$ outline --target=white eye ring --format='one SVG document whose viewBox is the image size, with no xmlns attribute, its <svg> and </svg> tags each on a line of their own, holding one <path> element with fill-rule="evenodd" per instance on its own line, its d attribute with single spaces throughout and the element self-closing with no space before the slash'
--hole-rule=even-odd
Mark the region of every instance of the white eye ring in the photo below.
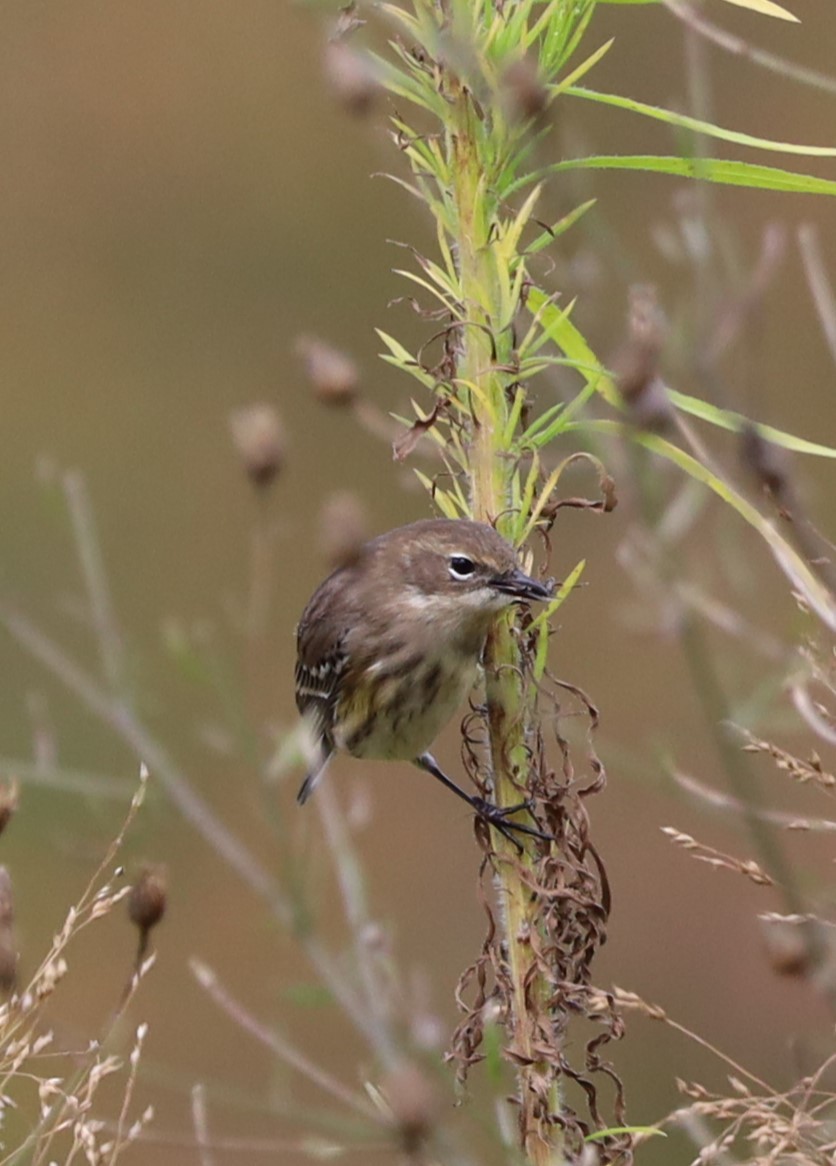
<svg viewBox="0 0 836 1166">
<path fill-rule="evenodd" d="M 463 580 L 470 578 L 474 573 L 476 568 L 474 563 L 468 556 L 455 554 L 451 556 L 449 560 L 449 568 L 450 574 L 454 579 Z"/>
</svg>

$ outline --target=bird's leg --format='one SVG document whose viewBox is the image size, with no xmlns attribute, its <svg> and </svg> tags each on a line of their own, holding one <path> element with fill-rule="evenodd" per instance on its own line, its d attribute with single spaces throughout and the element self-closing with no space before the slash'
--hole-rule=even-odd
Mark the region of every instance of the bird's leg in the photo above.
<svg viewBox="0 0 836 1166">
<path fill-rule="evenodd" d="M 413 761 L 416 766 L 429 773 L 458 796 L 469 804 L 478 816 L 493 826 L 520 850 L 519 843 L 510 832 L 517 831 L 544 841 L 555 841 L 553 836 L 526 825 L 508 820 L 509 816 L 524 809 L 531 810 L 533 802 L 525 801 L 509 807 L 500 807 L 478 796 L 468 794 L 451 780 L 443 771 L 430 753 L 426 751 Z"/>
</svg>

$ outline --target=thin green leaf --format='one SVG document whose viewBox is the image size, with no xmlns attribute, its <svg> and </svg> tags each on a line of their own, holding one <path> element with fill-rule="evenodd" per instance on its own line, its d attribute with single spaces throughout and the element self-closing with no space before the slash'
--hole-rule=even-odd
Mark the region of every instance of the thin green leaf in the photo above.
<svg viewBox="0 0 836 1166">
<path fill-rule="evenodd" d="M 562 461 L 551 473 L 547 479 L 528 517 L 521 540 L 523 543 L 534 530 L 542 512 L 549 501 L 565 469 L 574 455 L 570 455 L 570 457 Z"/>
<path fill-rule="evenodd" d="M 519 446 L 523 447 L 528 443 L 534 440 L 538 434 L 552 424 L 555 419 L 561 414 L 564 408 L 564 402 L 559 402 L 545 410 L 543 414 L 536 418 L 532 423 L 519 437 Z M 506 441 L 506 445 L 510 443 Z"/>
<path fill-rule="evenodd" d="M 836 599 L 792 546 L 782 536 L 770 520 L 766 518 L 731 486 L 690 454 L 658 435 L 634 430 L 630 435 L 634 441 L 676 465 L 695 480 L 706 486 L 731 507 L 763 538 L 778 566 L 807 605 L 830 630 L 836 631 Z M 568 425 L 567 429 L 586 429 L 617 434 L 625 434 L 624 422 L 609 420 L 593 420 Z"/>
<path fill-rule="evenodd" d="M 600 155 L 566 160 L 547 167 L 548 173 L 590 169 L 615 169 L 661 173 L 680 177 L 700 179 L 726 185 L 800 193 L 836 195 L 836 181 L 755 164 L 707 158 L 686 158 L 674 156 L 640 155 Z M 542 178 L 542 173 L 526 176 L 520 185 Z"/>
<path fill-rule="evenodd" d="M 497 246 L 500 252 L 508 263 L 517 254 L 520 237 L 531 216 L 542 189 L 542 185 L 538 183 L 529 194 L 516 216 L 508 225 L 504 234 Z"/>
<path fill-rule="evenodd" d="M 506 448 L 510 447 L 514 439 L 514 435 L 518 424 L 527 395 L 525 388 L 521 386 L 516 390 L 512 407 L 509 414 L 507 423 L 504 430 L 502 438 L 502 446 Z"/>
<path fill-rule="evenodd" d="M 591 199 L 581 204 L 539 235 L 534 241 L 525 248 L 524 255 L 530 256 L 538 253 L 548 246 L 556 239 L 575 224 L 591 207 L 595 205 L 596 199 Z"/>
<path fill-rule="evenodd" d="M 389 350 L 393 357 L 403 365 L 418 365 L 415 357 L 396 339 L 381 329 L 376 329 L 377 334 Z"/>
<path fill-rule="evenodd" d="M 378 176 L 383 177 L 399 186 L 418 200 L 426 203 L 426 199 L 420 188 L 412 185 L 402 178 L 398 176 L 383 172 L 378 172 Z"/>
<path fill-rule="evenodd" d="M 672 404 L 682 411 L 721 428 L 734 432 L 739 432 L 748 425 L 755 424 L 760 435 L 774 444 L 795 452 L 832 459 L 836 458 L 835 448 L 804 439 L 760 422 L 753 422 L 741 414 L 734 411 L 721 409 L 709 403 L 669 388 L 668 396 Z"/>
<path fill-rule="evenodd" d="M 518 39 L 526 50 L 545 30 L 551 26 L 560 7 L 564 4 L 565 0 L 553 0 L 544 9 L 537 20 L 533 24 L 528 32 Z"/>
<path fill-rule="evenodd" d="M 619 410 L 623 409 L 623 403 L 612 378 L 599 361 L 581 333 L 569 319 L 569 309 L 559 309 L 541 289 L 531 288 L 528 295 L 528 305 L 539 317 L 543 331 L 572 362 L 584 378 L 610 404 Z"/>
<path fill-rule="evenodd" d="M 537 643 L 533 668 L 535 679 L 539 681 L 542 677 L 545 670 L 549 639 L 549 621 L 575 587 L 585 568 L 586 560 L 581 560 L 563 582 L 554 597 L 538 615 L 532 624 L 529 630 L 537 635 Z"/>
<path fill-rule="evenodd" d="M 562 80 L 555 85 L 549 87 L 553 97 L 557 96 L 591 70 L 603 57 L 607 53 L 614 42 L 612 37 L 588 57 Z"/>
<path fill-rule="evenodd" d="M 572 85 L 563 91 L 568 95 L 615 107 L 663 122 L 674 127 L 687 129 L 699 134 L 753 148 L 814 157 L 836 157 L 836 147 L 809 146 L 762 138 L 741 132 L 725 129 L 712 123 L 618 95 L 599 92 Z"/>
<path fill-rule="evenodd" d="M 725 0 L 725 2 L 782 20 L 793 22 L 801 22 L 799 18 L 772 0 Z"/>
<path fill-rule="evenodd" d="M 438 287 L 434 284 L 407 269 L 393 269 L 393 273 L 415 283 L 431 294 L 435 298 L 448 310 L 452 310 L 457 301 L 451 293 L 446 294 Z"/>
<path fill-rule="evenodd" d="M 602 395 L 608 403 L 621 411 L 624 406 L 611 375 L 599 362 L 583 336 L 571 321 L 540 289 L 530 289 L 527 304 L 537 314 L 543 329 L 560 349 L 569 357 L 590 386 Z M 813 456 L 836 458 L 836 451 L 831 447 L 810 441 L 746 417 L 736 412 L 722 409 L 676 390 L 667 389 L 672 404 L 684 412 L 729 431 L 738 432 L 748 424 L 755 424 L 764 438 L 788 450 Z M 574 413 L 582 400 L 569 405 L 562 421 L 568 421 L 570 413 Z"/>
<path fill-rule="evenodd" d="M 446 518 L 457 519 L 461 516 L 452 497 L 445 491 L 438 488 L 436 483 L 420 470 L 414 469 L 415 475 L 427 491 L 431 499 Z"/>
<path fill-rule="evenodd" d="M 519 505 L 519 516 L 524 516 L 529 514 L 540 472 L 540 458 L 535 449 L 523 489 Z M 524 536 L 521 532 L 516 540 L 519 545 L 524 541 Z"/>
<path fill-rule="evenodd" d="M 433 378 L 426 373 L 416 364 L 405 365 L 398 359 L 388 354 L 383 353 L 379 356 L 384 362 L 414 377 L 423 387 L 433 391 L 435 390 L 435 382 Z"/>
<path fill-rule="evenodd" d="M 668 1137 L 667 1133 L 655 1126 L 618 1126 L 595 1131 L 587 1135 L 584 1139 L 586 1143 L 598 1141 L 610 1137 L 626 1133 L 635 1135 Z M 632 2 L 648 2 L 648 0 L 632 0 Z"/>
</svg>

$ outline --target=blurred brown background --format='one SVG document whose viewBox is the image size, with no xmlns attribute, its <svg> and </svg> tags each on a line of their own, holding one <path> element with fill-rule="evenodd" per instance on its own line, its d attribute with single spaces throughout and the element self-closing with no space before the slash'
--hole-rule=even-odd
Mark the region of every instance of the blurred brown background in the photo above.
<svg viewBox="0 0 836 1166">
<path fill-rule="evenodd" d="M 165 645 L 165 628 L 199 626 L 233 668 L 243 665 L 240 640 L 229 626 L 245 606 L 256 504 L 230 444 L 229 410 L 261 398 L 279 407 L 288 432 L 287 464 L 269 504 L 268 521 L 278 524 L 269 639 L 247 679 L 248 700 L 275 730 L 293 724 L 292 628 L 322 569 L 315 531 L 320 506 L 334 489 L 351 488 L 365 501 L 375 532 L 428 513 L 427 503 L 382 443 L 311 399 L 292 349 L 300 332 L 318 332 L 352 352 L 362 367 L 364 393 L 384 410 L 404 411 L 410 390 L 377 359 L 376 325 L 414 344 L 423 327 L 407 307 L 386 304 L 409 290 L 390 270 L 406 260 L 387 240 L 432 246 L 421 212 L 397 187 L 372 173 L 401 166 L 379 115 L 358 124 L 334 105 L 321 82 L 322 27 L 316 15 L 285 3 L 172 0 L 15 3 L 5 4 L 0 57 L 0 399 L 5 437 L 0 515 L 0 582 L 6 591 L 90 665 L 96 653 L 77 615 L 78 569 L 51 473 L 77 466 L 89 482 L 116 601 L 145 708 L 198 787 L 271 863 L 261 799 L 237 762 L 206 746 L 218 705 L 183 679 Z M 559 578 L 586 556 L 585 586 L 561 612 L 555 670 L 589 690 L 601 708 L 610 789 L 591 807 L 596 841 L 607 861 L 616 899 L 609 942 L 597 965 L 598 982 L 634 989 L 778 1083 L 828 1028 L 827 1014 L 804 985 L 777 979 L 764 961 L 754 915 L 780 905 L 768 892 L 695 864 L 663 840 L 658 827 L 671 823 L 747 857 L 748 840 L 675 796 L 663 779 L 659 758 L 667 751 L 690 773 L 722 781 L 675 644 L 643 629 L 626 609 L 635 597 L 615 558 L 631 516 L 627 505 L 605 519 L 567 511 L 557 525 L 552 569 Z M 355 1080 L 358 1056 L 352 1031 L 332 1012 L 300 1007 L 292 991 L 309 973 L 241 885 L 157 795 L 130 836 L 128 862 L 165 861 L 170 871 L 172 904 L 157 938 L 158 963 L 131 1012 L 151 1025 L 140 1095 L 156 1105 L 160 1130 L 190 1130 L 188 1088 L 198 1079 L 212 1087 L 211 1124 L 217 1134 L 289 1135 L 299 1130 L 268 1112 L 271 1099 L 316 1101 L 208 1003 L 186 970 L 189 955 L 210 961 L 253 1011 L 279 1022 L 344 1076 Z M 474 889 L 477 855 L 468 815 L 415 770 L 377 766 L 368 776 L 375 812 L 361 839 L 376 913 L 390 929 L 403 964 L 424 969 L 445 1028 L 456 1021 L 451 989 L 481 940 L 482 917 Z M 834 368 L 820 336 L 791 232 L 804 220 L 819 223 L 831 272 L 836 272 L 833 205 L 826 200 L 731 191 L 717 197 L 750 267 L 765 223 L 781 219 L 789 230 L 788 252 L 718 402 L 835 445 Z M 656 283 L 665 306 L 688 316 L 689 278 L 656 246 L 657 228 L 676 216 L 682 186 L 670 179 L 602 174 L 572 189 L 598 195 L 602 215 L 567 241 L 557 276 L 567 295 L 589 296 L 579 318 L 601 355 L 610 355 L 622 335 L 627 285 L 637 280 Z M 25 786 L 22 809 L 1 846 L 15 883 L 24 975 L 30 970 L 121 819 L 118 804 Z M 32 757 L 33 723 L 46 725 L 66 766 L 125 780 L 136 771 L 135 759 L 2 634 L 0 641 L 0 756 Z M 613 34 L 617 42 L 589 84 L 661 104 L 685 103 L 683 32 L 663 9 L 604 6 L 587 39 L 588 52 Z M 764 136 L 832 145 L 836 101 L 709 50 L 715 120 Z M 134 939 L 121 915 L 79 950 L 53 1018 L 62 1039 L 81 1044 L 98 1031 L 129 970 Z M 635 1021 L 614 1056 L 627 1084 L 631 1121 L 650 1122 L 676 1103 L 673 1076 L 719 1078 L 719 1068 L 647 1022 Z M 618 112 L 561 104 L 544 161 L 565 145 L 590 152 L 674 152 L 665 130 Z M 712 5 L 710 15 L 739 33 L 814 68 L 831 68 L 835 18 L 826 8 L 797 0 L 798 28 Z M 735 540 L 751 620 L 781 635 L 793 625 L 793 607 L 759 546 Z M 797 468 L 813 513 L 832 518 L 832 478 L 825 465 Z M 805 840 L 790 847 L 804 881 L 830 876 L 823 844 Z M 147 1146 L 128 1155 L 136 1163 L 192 1161 L 183 1150 Z M 744 661 L 726 676 L 739 698 L 756 685 L 756 665 Z M 294 826 L 295 773 L 274 794 Z M 797 806 L 770 771 L 762 770 L 770 801 Z M 331 777 L 348 789 L 366 776 L 340 762 Z M 452 729 L 439 750 L 451 766 L 458 756 Z M 833 165 L 799 161 L 799 168 L 834 177 Z"/>
</svg>

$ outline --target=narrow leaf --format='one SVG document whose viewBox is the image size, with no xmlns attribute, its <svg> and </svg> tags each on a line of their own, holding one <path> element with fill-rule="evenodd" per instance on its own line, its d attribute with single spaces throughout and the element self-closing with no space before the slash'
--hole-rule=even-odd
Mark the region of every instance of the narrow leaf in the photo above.
<svg viewBox="0 0 836 1166">
<path fill-rule="evenodd" d="M 575 83 L 600 61 L 614 43 L 613 37 L 595 51 L 561 81 L 550 87 L 551 95 L 556 96 Z"/>
<path fill-rule="evenodd" d="M 566 215 L 553 225 L 545 230 L 530 244 L 526 248 L 524 254 L 528 256 L 536 254 L 548 246 L 556 239 L 575 224 L 591 207 L 595 205 L 596 199 L 590 199 L 580 205 Z"/>
<path fill-rule="evenodd" d="M 752 10 L 761 14 L 792 22 L 801 22 L 799 18 L 772 0 L 724 0 L 728 3 Z"/>
<path fill-rule="evenodd" d="M 633 430 L 631 436 L 636 442 L 676 465 L 692 478 L 706 486 L 737 512 L 765 541 L 776 563 L 806 604 L 830 630 L 836 631 L 836 599 L 792 546 L 784 539 L 770 520 L 766 518 L 728 483 L 720 478 L 689 453 L 656 434 Z M 623 435 L 625 428 L 623 422 L 612 420 L 593 420 L 568 425 L 566 430 L 583 429 Z"/>
<path fill-rule="evenodd" d="M 821 157 L 836 157 L 836 147 L 802 145 L 762 138 L 741 132 L 725 129 L 712 123 L 618 95 L 595 91 L 576 86 L 570 86 L 564 90 L 568 95 L 615 107 L 663 122 L 674 127 L 687 129 L 697 133 L 748 147 L 792 154 Z"/>
<path fill-rule="evenodd" d="M 795 452 L 832 459 L 836 458 L 836 449 L 791 434 L 759 422 L 753 423 L 743 415 L 734 411 L 721 409 L 707 402 L 672 389 L 668 389 L 668 396 L 672 404 L 684 412 L 724 429 L 739 433 L 748 425 L 755 424 L 761 436 L 774 444 Z"/>
<path fill-rule="evenodd" d="M 662 173 L 680 177 L 700 179 L 726 185 L 744 186 L 755 189 L 778 190 L 797 193 L 836 194 L 836 181 L 755 164 L 707 158 L 686 158 L 674 156 L 640 155 L 601 155 L 566 160 L 548 167 L 546 173 L 590 169 L 616 169 Z M 525 182 L 540 180 L 543 172 L 526 177 Z"/>
<path fill-rule="evenodd" d="M 438 488 L 435 482 L 420 470 L 415 469 L 414 473 L 429 494 L 432 500 L 446 518 L 458 519 L 460 515 L 452 498 L 445 491 Z"/>
<path fill-rule="evenodd" d="M 535 679 L 539 681 L 542 677 L 546 666 L 549 638 L 549 621 L 571 592 L 585 569 L 586 561 L 582 559 L 562 583 L 555 596 L 539 614 L 532 624 L 529 630 L 537 635 L 537 642 L 533 667 Z"/>
</svg>

